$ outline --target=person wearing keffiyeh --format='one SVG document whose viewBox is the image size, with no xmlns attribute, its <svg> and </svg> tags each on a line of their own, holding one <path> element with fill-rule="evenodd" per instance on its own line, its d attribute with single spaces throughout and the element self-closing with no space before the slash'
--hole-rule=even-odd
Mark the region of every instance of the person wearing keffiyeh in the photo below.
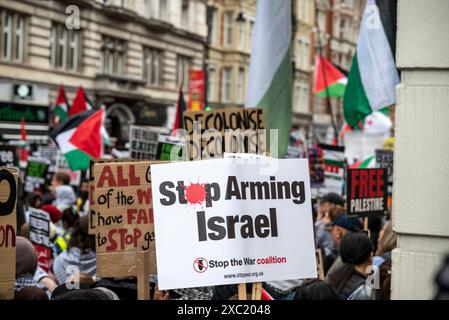
<svg viewBox="0 0 449 320">
<path fill-rule="evenodd" d="M 15 291 L 15 300 L 27 300 L 31 299 L 36 300 L 43 300 L 48 299 L 45 288 L 35 280 L 34 276 L 37 268 L 37 258 L 35 250 L 31 242 L 27 239 L 17 235 L 16 242 L 16 268 Z"/>
<path fill-rule="evenodd" d="M 81 217 L 74 227 L 73 233 L 70 238 L 67 250 L 56 257 L 53 264 L 53 271 L 59 284 L 64 284 L 74 271 L 86 273 L 93 277 L 96 275 L 96 265 L 95 242 L 94 236 L 88 234 L 88 217 Z"/>
</svg>

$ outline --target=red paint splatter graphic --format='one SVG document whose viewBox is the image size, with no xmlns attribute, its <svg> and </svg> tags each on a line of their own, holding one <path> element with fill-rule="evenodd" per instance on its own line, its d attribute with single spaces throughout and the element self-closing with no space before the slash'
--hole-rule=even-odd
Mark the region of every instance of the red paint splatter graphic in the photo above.
<svg viewBox="0 0 449 320">
<path fill-rule="evenodd" d="M 205 201 L 206 193 L 204 184 L 196 183 L 191 183 L 191 185 L 185 187 L 185 196 L 187 201 L 192 205 L 198 204 L 201 205 Z"/>
</svg>

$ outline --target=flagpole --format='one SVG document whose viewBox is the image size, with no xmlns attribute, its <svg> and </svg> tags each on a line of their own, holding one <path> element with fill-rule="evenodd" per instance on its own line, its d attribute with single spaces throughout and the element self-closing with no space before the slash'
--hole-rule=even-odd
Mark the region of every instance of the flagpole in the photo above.
<svg viewBox="0 0 449 320">
<path fill-rule="evenodd" d="M 318 24 L 318 19 L 316 19 L 317 13 L 317 5 L 315 0 L 315 25 L 317 32 L 317 36 L 319 52 L 319 56 L 321 60 L 321 70 L 323 78 L 325 88 L 326 96 L 326 102 L 327 108 L 331 118 L 331 123 L 334 133 L 334 138 L 338 146 L 338 134 L 334 117 L 332 110 L 331 100 L 329 96 L 329 90 L 328 85 L 325 68 L 324 66 L 323 55 L 323 48 L 320 37 L 319 25 Z"/>
</svg>

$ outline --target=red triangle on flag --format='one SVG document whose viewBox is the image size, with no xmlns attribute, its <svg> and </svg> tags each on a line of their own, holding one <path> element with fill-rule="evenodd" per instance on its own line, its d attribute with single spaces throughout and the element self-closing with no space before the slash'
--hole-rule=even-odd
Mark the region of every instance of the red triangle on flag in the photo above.
<svg viewBox="0 0 449 320">
<path fill-rule="evenodd" d="M 325 90 L 326 86 L 329 86 L 335 83 L 339 80 L 345 77 L 331 62 L 322 56 L 318 55 L 317 57 L 315 69 L 315 73 L 314 94 Z"/>
<path fill-rule="evenodd" d="M 102 154 L 102 139 L 101 130 L 103 119 L 103 112 L 102 108 L 93 114 L 79 125 L 71 137 L 69 141 L 72 144 L 80 150 L 89 155 L 95 158 L 101 158 Z"/>
<path fill-rule="evenodd" d="M 58 95 L 56 101 L 56 105 L 60 104 L 64 104 L 68 105 L 67 102 L 64 87 L 63 85 L 60 85 L 58 92 Z"/>
<path fill-rule="evenodd" d="M 71 107 L 68 111 L 68 115 L 74 115 L 88 110 L 85 94 L 83 88 L 80 86 L 77 91 L 76 96 Z"/>
</svg>

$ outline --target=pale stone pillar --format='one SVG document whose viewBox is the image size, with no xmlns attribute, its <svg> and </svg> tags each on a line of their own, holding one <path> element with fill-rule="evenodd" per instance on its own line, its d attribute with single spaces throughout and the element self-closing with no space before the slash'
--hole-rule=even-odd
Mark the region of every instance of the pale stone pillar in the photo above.
<svg viewBox="0 0 449 320">
<path fill-rule="evenodd" d="M 392 299 L 431 299 L 435 293 L 434 278 L 445 254 L 449 253 L 449 1 L 445 0 L 424 1 L 420 0 L 398 0 L 397 64 L 402 73 L 401 84 L 397 87 L 396 133 L 394 180 L 393 228 L 399 234 L 398 247 L 393 253 L 392 286 Z"/>
</svg>

